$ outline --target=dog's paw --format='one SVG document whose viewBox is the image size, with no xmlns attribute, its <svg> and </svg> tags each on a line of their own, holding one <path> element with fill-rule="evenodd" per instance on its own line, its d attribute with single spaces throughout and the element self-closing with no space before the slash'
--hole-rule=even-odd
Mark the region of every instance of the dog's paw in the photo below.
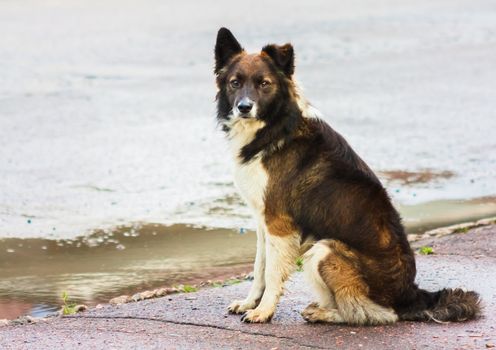
<svg viewBox="0 0 496 350">
<path fill-rule="evenodd" d="M 245 312 L 242 317 L 240 321 L 247 323 L 263 323 L 270 322 L 272 318 L 273 314 L 273 311 L 261 310 L 257 309 L 253 309 Z"/>
<path fill-rule="evenodd" d="M 244 313 L 248 310 L 252 309 L 256 306 L 256 302 L 251 302 L 244 300 L 234 300 L 228 307 L 228 312 L 234 314 L 240 314 Z"/>
<path fill-rule="evenodd" d="M 301 312 L 301 316 L 303 317 L 305 321 L 313 323 L 318 322 L 320 321 L 319 316 L 318 318 L 319 312 L 319 308 L 317 303 L 313 303 L 308 306 Z"/>
<path fill-rule="evenodd" d="M 310 312 L 312 310 L 320 308 L 319 304 L 317 302 L 313 302 L 307 306 L 303 311 L 302 313 L 309 311 L 307 312 Z"/>
<path fill-rule="evenodd" d="M 313 323 L 323 322 L 336 323 L 342 323 L 343 320 L 339 313 L 337 309 L 328 309 L 320 308 L 317 303 L 313 303 L 308 306 L 301 312 L 301 316 L 308 322 Z"/>
</svg>

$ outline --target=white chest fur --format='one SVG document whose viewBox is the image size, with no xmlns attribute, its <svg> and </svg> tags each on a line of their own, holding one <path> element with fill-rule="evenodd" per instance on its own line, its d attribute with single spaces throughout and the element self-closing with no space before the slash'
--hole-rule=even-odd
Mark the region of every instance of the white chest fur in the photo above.
<svg viewBox="0 0 496 350">
<path fill-rule="evenodd" d="M 243 198 L 257 215 L 259 215 L 263 213 L 265 207 L 264 202 L 264 196 L 268 178 L 267 173 L 262 164 L 260 158 L 258 158 L 244 165 L 236 164 L 234 171 L 235 184 Z"/>
<path fill-rule="evenodd" d="M 258 215 L 262 214 L 264 209 L 264 194 L 268 179 L 268 175 L 259 156 L 247 163 L 242 163 L 239 156 L 242 148 L 249 143 L 255 138 L 256 132 L 264 126 L 264 122 L 254 119 L 234 118 L 229 126 L 230 130 L 228 135 L 229 143 L 234 160 L 234 178 L 235 184 L 243 198 L 252 209 Z"/>
</svg>

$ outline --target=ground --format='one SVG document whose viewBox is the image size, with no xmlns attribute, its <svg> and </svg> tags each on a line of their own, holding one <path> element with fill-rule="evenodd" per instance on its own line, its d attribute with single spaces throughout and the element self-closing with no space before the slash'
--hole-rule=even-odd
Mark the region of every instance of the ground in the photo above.
<svg viewBox="0 0 496 350">
<path fill-rule="evenodd" d="M 0 329 L 0 348 L 5 349 L 54 349 L 69 348 L 88 349 L 101 348 L 140 349 L 164 348 L 171 349 L 304 349 L 308 348 L 377 349 L 477 349 L 494 347 L 496 343 L 496 246 L 496 225 L 471 229 L 467 232 L 454 234 L 436 239 L 432 238 L 414 243 L 415 248 L 425 245 L 433 246 L 434 255 L 417 255 L 418 267 L 417 280 L 422 287 L 430 290 L 458 286 L 476 290 L 481 294 L 484 306 L 483 317 L 478 320 L 464 323 L 448 324 L 401 322 L 391 326 L 363 327 L 305 323 L 298 313 L 313 299 L 300 274 L 296 273 L 288 285 L 274 318 L 270 324 L 241 324 L 239 316 L 227 314 L 226 308 L 230 301 L 244 296 L 248 292 L 250 281 L 227 287 L 205 289 L 195 293 L 171 295 L 161 298 L 114 306 L 109 305 L 74 316 L 55 319 L 25 326 L 5 326 Z"/>
</svg>

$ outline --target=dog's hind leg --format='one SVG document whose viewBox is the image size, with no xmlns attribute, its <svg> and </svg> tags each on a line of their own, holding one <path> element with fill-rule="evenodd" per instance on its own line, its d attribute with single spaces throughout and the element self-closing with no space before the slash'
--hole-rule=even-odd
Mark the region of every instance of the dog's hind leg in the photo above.
<svg viewBox="0 0 496 350">
<path fill-rule="evenodd" d="M 304 268 L 310 269 L 307 276 L 313 280 L 313 284 L 320 296 L 318 308 L 310 306 L 301 315 L 310 322 L 323 322 L 346 323 L 356 325 L 373 325 L 394 323 L 398 320 L 398 316 L 392 309 L 377 304 L 368 297 L 369 288 L 363 279 L 360 263 L 357 254 L 345 244 L 336 240 L 318 241 L 307 253 L 309 266 Z M 333 295 L 334 304 L 320 305 L 331 299 Z M 324 285 L 328 287 L 326 295 Z"/>
<path fill-rule="evenodd" d="M 321 277 L 319 270 L 320 262 L 329 256 L 331 252 L 331 250 L 324 240 L 316 243 L 313 247 L 306 252 L 303 257 L 304 261 L 303 267 L 304 275 L 309 285 L 312 287 L 318 301 L 312 303 L 305 308 L 301 314 L 306 321 L 310 322 L 319 322 L 340 323 L 344 322 L 343 318 L 339 314 L 333 293 Z"/>
<path fill-rule="evenodd" d="M 265 290 L 265 257 L 266 253 L 265 244 L 265 236 L 264 225 L 260 223 L 257 230 L 257 247 L 253 273 L 254 279 L 247 297 L 243 300 L 235 300 L 229 305 L 228 310 L 231 313 L 243 313 L 250 309 L 254 309 L 259 303 Z"/>
<path fill-rule="evenodd" d="M 249 310 L 242 316 L 242 321 L 246 322 L 261 323 L 269 321 L 273 315 L 280 297 L 283 292 L 284 283 L 296 267 L 296 259 L 299 253 L 300 243 L 300 237 L 296 234 L 290 234 L 282 237 L 271 234 L 267 230 L 266 239 L 266 244 L 265 289 L 264 293 L 259 305 L 255 309 Z"/>
</svg>

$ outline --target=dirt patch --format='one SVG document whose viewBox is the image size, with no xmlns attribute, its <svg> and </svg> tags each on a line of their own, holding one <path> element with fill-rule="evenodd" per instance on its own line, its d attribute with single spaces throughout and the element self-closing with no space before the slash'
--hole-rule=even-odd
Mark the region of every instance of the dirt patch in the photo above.
<svg viewBox="0 0 496 350">
<path fill-rule="evenodd" d="M 447 179 L 454 177 L 455 173 L 451 171 L 446 170 L 441 172 L 436 172 L 432 170 L 426 169 L 421 171 L 415 172 L 400 170 L 379 171 L 379 175 L 384 178 L 389 182 L 398 182 L 404 185 L 429 183 L 429 182 Z"/>
</svg>

